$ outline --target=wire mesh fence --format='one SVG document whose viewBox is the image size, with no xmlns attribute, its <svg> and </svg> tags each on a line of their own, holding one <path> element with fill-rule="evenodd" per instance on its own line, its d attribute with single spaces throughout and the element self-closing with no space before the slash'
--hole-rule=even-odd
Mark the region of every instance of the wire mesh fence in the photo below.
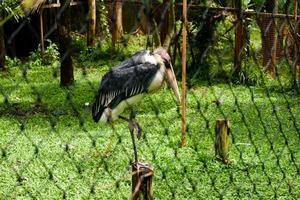
<svg viewBox="0 0 300 200">
<path fill-rule="evenodd" d="M 186 147 L 181 147 L 182 131 L 182 105 L 178 104 L 173 92 L 165 84 L 156 92 L 150 94 L 150 83 L 155 83 L 156 78 L 151 77 L 147 88 L 141 89 L 137 85 L 145 85 L 147 75 L 154 73 L 148 70 L 132 90 L 132 94 L 144 93 L 144 99 L 126 109 L 122 115 L 125 119 L 95 123 L 92 117 L 92 108 L 101 80 L 104 85 L 103 76 L 128 58 L 127 63 L 134 65 L 133 56 L 136 52 L 146 49 L 153 53 L 157 47 L 162 46 L 168 50 L 180 89 L 184 81 L 181 77 L 183 52 L 181 35 L 183 27 L 182 2 L 164 1 L 37 1 L 25 0 L 21 4 L 17 1 L 1 1 L 0 10 L 0 77 L 0 135 L 0 199 L 7 199 L 139 199 L 142 194 L 149 199 L 300 199 L 300 144 L 299 117 L 300 106 L 299 89 L 300 70 L 299 63 L 299 30 L 298 1 L 279 2 L 274 0 L 256 1 L 189 1 L 187 7 L 187 48 L 186 61 L 187 65 L 186 124 Z M 136 77 L 124 77 L 121 82 L 110 82 L 109 88 L 127 84 Z M 137 129 L 128 127 L 136 122 L 141 128 L 141 139 L 130 133 Z M 135 140 L 138 163 L 135 157 L 132 141 Z M 138 67 L 147 67 L 150 61 L 143 61 Z"/>
</svg>

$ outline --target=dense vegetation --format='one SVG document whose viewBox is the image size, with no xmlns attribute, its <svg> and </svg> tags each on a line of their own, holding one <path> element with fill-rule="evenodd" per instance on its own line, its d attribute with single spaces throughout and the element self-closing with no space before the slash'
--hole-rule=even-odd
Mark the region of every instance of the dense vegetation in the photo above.
<svg viewBox="0 0 300 200">
<path fill-rule="evenodd" d="M 137 112 L 137 119 L 143 130 L 142 138 L 137 142 L 140 161 L 150 163 L 154 169 L 153 192 L 156 199 L 300 199 L 300 119 L 299 88 L 294 79 L 293 68 L 296 60 L 286 55 L 278 58 L 276 65 L 276 78 L 271 78 L 262 65 L 262 30 L 256 18 L 244 18 L 247 36 L 242 55 L 242 67 L 238 74 L 233 74 L 234 62 L 235 34 L 237 16 L 233 13 L 225 12 L 218 16 L 214 11 L 199 16 L 199 10 L 189 12 L 188 52 L 187 57 L 188 74 L 187 111 L 187 147 L 180 147 L 181 131 L 181 114 L 172 92 L 165 86 L 157 93 L 148 95 L 141 103 L 134 107 Z M 80 31 L 71 31 L 67 20 L 70 16 L 70 12 L 61 19 L 56 18 L 65 34 L 61 34 L 57 43 L 47 39 L 45 50 L 42 57 L 40 47 L 27 58 L 5 57 L 4 48 L 5 33 L 0 29 L 0 69 L 6 69 L 0 72 L 0 199 L 90 199 L 128 199 L 131 194 L 131 165 L 133 161 L 133 150 L 127 123 L 121 120 L 111 123 L 94 123 L 91 116 L 91 106 L 101 78 L 108 70 L 139 50 L 147 48 L 151 49 L 155 43 L 170 44 L 170 51 L 180 87 L 181 85 L 180 37 L 170 38 L 181 31 L 180 12 L 169 9 L 167 30 L 155 28 L 155 21 L 146 21 L 146 30 L 142 35 L 137 31 L 133 34 L 127 33 L 112 37 L 114 28 L 109 27 L 114 18 L 107 17 L 107 8 L 102 0 L 97 2 L 97 22 L 94 32 L 87 28 L 91 37 L 91 42 L 87 45 L 84 27 L 79 27 Z M 230 143 L 229 164 L 225 164 L 216 159 L 214 149 L 216 119 L 224 118 L 230 121 Z M 237 5 L 238 1 L 224 0 L 194 1 L 201 6 L 231 6 L 263 12 L 267 7 L 264 0 L 255 1 L 243 0 Z M 10 20 L 21 20 L 25 15 L 18 1 L 4 1 L 0 5 L 0 26 Z M 64 56 L 72 57 L 70 69 L 74 70 L 74 79 L 66 85 L 61 84 L 61 63 Z M 144 15 L 162 20 L 160 9 L 153 9 L 152 1 L 145 1 Z M 286 11 L 293 13 L 294 5 L 289 1 L 278 1 L 277 10 L 282 13 Z M 70 46 L 61 51 L 62 43 L 66 41 L 61 35 L 71 36 L 66 44 Z M 173 8 L 173 1 L 159 1 L 158 5 L 169 4 Z M 37 1 L 25 0 L 25 6 Z M 164 31 L 163 36 L 152 30 Z M 283 38 L 282 44 L 287 44 L 287 38 Z M 140 13 L 134 13 L 143 21 Z M 168 42 L 157 41 L 163 38 Z"/>
<path fill-rule="evenodd" d="M 282 87 L 278 80 L 271 81 L 266 77 L 254 85 L 237 85 L 220 81 L 207 82 L 194 80 L 187 97 L 188 136 L 187 147 L 180 149 L 180 116 L 179 109 L 171 92 L 165 87 L 158 93 L 149 95 L 137 107 L 137 118 L 143 129 L 143 138 L 137 142 L 141 160 L 152 164 L 155 172 L 154 185 L 154 198 L 159 199 L 214 199 L 222 197 L 226 199 L 265 199 L 280 198 L 291 199 L 300 197 L 299 122 L 299 96 L 287 87 Z M 1 157 L 0 162 L 0 196 L 7 199 L 24 198 L 58 199 L 64 197 L 70 198 L 127 199 L 131 192 L 131 177 L 132 147 L 127 124 L 122 121 L 116 121 L 112 126 L 108 124 L 96 124 L 91 120 L 90 107 L 101 77 L 108 69 L 144 46 L 145 37 L 130 37 L 126 47 L 120 45 L 117 53 L 111 54 L 106 40 L 89 49 L 80 37 L 73 37 L 73 44 L 75 71 L 75 85 L 61 89 L 59 81 L 59 59 L 56 45 L 51 42 L 45 54 L 46 60 L 41 60 L 37 51 L 26 61 L 8 58 L 8 72 L 1 74 L 0 81 L 0 136 Z M 230 162 L 227 166 L 215 159 L 213 146 L 214 140 L 214 126 L 216 118 L 228 118 L 231 123 L 231 141 Z M 178 72 L 180 63 L 176 62 Z"/>
</svg>

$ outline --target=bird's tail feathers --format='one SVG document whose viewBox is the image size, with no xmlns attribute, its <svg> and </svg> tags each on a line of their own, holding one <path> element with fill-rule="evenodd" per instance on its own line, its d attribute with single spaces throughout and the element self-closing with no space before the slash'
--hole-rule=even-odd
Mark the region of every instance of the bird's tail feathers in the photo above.
<svg viewBox="0 0 300 200">
<path fill-rule="evenodd" d="M 105 107 L 100 106 L 100 107 L 98 110 L 97 107 L 96 103 L 94 103 L 92 109 L 92 116 L 94 121 L 97 122 L 99 121 L 102 115 L 105 108 Z"/>
</svg>

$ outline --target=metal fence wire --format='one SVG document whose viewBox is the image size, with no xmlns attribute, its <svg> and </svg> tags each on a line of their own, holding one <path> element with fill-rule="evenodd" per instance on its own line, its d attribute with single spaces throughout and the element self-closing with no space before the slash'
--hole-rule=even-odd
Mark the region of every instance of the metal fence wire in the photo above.
<svg viewBox="0 0 300 200">
<path fill-rule="evenodd" d="M 51 1 L 35 0 L 11 1 L 1 0 L 0 5 L 0 194 L 0 199 L 194 199 L 300 199 L 300 104 L 299 91 L 300 69 L 300 24 L 298 1 L 263 0 L 259 1 L 189 1 L 187 7 L 187 24 L 183 23 L 182 1 L 118 1 L 77 1 L 63 0 Z M 141 138 L 131 133 L 137 128 L 130 129 L 126 120 L 119 119 L 111 122 L 94 123 L 91 112 L 101 80 L 105 74 L 138 51 L 147 49 L 151 52 L 162 45 L 169 53 L 180 91 L 183 84 L 181 63 L 186 55 L 186 118 L 182 120 L 182 104 L 178 104 L 171 88 L 164 85 L 154 93 L 146 92 L 141 102 L 126 109 L 122 115 L 129 119 L 129 126 L 138 124 L 141 128 Z M 183 56 L 182 37 L 183 27 L 187 28 L 187 54 Z M 109 89 L 129 82 L 124 77 L 122 82 L 110 82 Z M 186 146 L 181 145 L 182 133 L 186 134 Z M 134 156 L 132 140 L 135 142 L 138 161 Z M 186 123 L 186 128 L 182 129 L 182 121 Z"/>
</svg>

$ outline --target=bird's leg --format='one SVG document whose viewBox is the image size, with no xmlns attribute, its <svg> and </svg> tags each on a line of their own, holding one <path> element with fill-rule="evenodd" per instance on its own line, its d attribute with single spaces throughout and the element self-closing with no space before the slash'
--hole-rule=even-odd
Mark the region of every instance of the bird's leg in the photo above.
<svg viewBox="0 0 300 200">
<path fill-rule="evenodd" d="M 130 117 L 130 119 L 128 119 L 122 116 L 119 116 L 119 118 L 124 120 L 128 122 L 128 127 L 130 131 L 131 135 L 132 142 L 134 151 L 135 163 L 138 163 L 138 157 L 136 145 L 134 135 L 137 135 L 138 140 L 140 138 L 142 129 L 141 129 L 140 125 L 136 122 L 135 117 L 135 115 L 133 111 L 132 110 Z"/>
<path fill-rule="evenodd" d="M 131 124 L 133 124 L 131 120 L 126 118 L 122 116 L 119 116 L 119 118 L 124 120 L 128 122 L 128 127 L 130 131 L 132 143 L 133 145 L 134 154 L 135 162 L 136 164 L 138 161 L 138 157 L 137 150 L 135 142 L 134 134 L 135 130 L 134 126 Z"/>
<path fill-rule="evenodd" d="M 130 120 L 131 125 L 133 129 L 134 130 L 137 137 L 139 139 L 141 138 L 142 130 L 140 126 L 137 122 L 135 118 L 135 116 L 136 116 L 134 111 L 131 109 Z"/>
<path fill-rule="evenodd" d="M 131 131 L 136 135 L 138 139 L 140 139 L 142 134 L 142 129 L 141 127 L 137 122 L 135 118 L 135 113 L 132 109 L 131 111 L 130 117 L 129 119 L 125 117 L 121 116 L 119 116 L 119 118 L 124 120 L 128 122 L 129 124 L 128 126 Z"/>
<path fill-rule="evenodd" d="M 132 143 L 133 145 L 134 153 L 135 163 L 138 163 L 138 157 L 137 150 L 135 142 L 134 133 L 134 128 L 132 128 L 130 123 L 130 121 L 128 126 L 131 134 Z"/>
<path fill-rule="evenodd" d="M 114 121 L 113 123 L 112 115 L 112 111 L 109 107 L 108 110 L 108 115 L 106 115 L 107 119 L 107 120 L 111 126 L 113 130 L 115 130 Z"/>
</svg>

